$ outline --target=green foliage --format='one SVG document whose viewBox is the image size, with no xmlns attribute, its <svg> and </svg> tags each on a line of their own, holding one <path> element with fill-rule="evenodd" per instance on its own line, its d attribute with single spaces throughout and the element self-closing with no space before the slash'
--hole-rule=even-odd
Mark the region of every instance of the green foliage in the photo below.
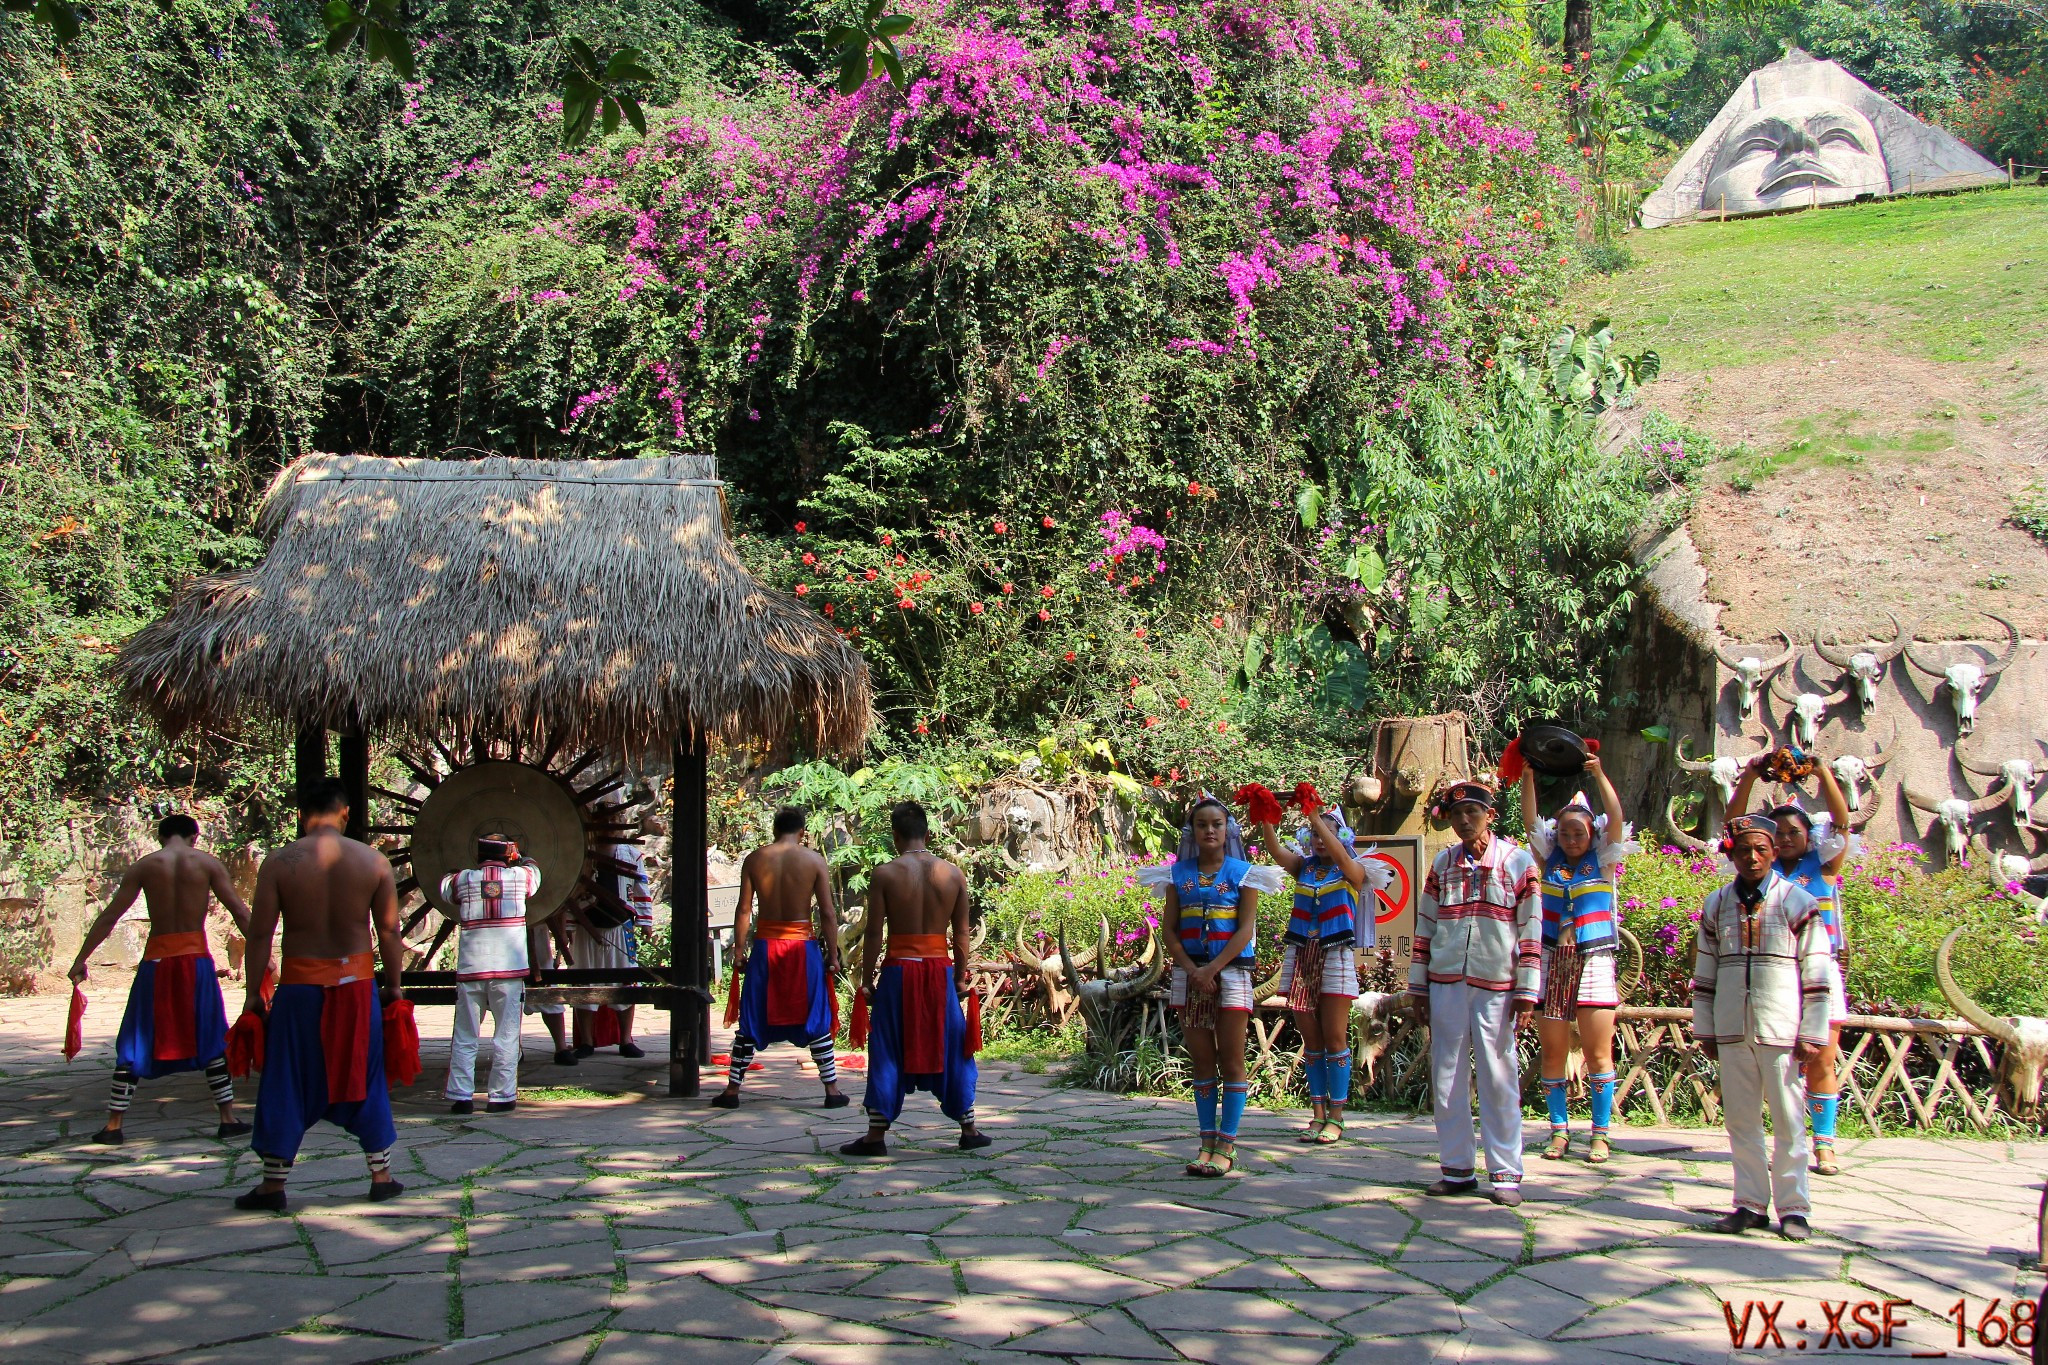
<svg viewBox="0 0 2048 1365">
<path fill-rule="evenodd" d="M 899 90 L 905 88 L 901 56 L 894 40 L 908 32 L 914 23 L 908 15 L 883 13 L 889 0 L 868 0 L 855 22 L 836 25 L 827 31 L 824 40 L 826 48 L 837 54 L 839 65 L 837 88 L 842 95 L 853 95 L 870 78 L 887 77 Z"/>
<path fill-rule="evenodd" d="M 2008 519 L 2016 526 L 2048 545 L 2048 484 L 2035 481 L 2014 502 Z"/>
<path fill-rule="evenodd" d="M 965 772 L 890 756 L 848 774 L 829 762 L 813 762 L 780 769 L 763 786 L 775 799 L 807 808 L 813 845 L 822 851 L 837 880 L 848 895 L 861 896 L 874 868 L 896 856 L 890 826 L 890 810 L 904 800 L 923 804 L 931 823 L 931 847 L 942 855 L 955 842 L 948 827 L 967 812 Z"/>
</svg>

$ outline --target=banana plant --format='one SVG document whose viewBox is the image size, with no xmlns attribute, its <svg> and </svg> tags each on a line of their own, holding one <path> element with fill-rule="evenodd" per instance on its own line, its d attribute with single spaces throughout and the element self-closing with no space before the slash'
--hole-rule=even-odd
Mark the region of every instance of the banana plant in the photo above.
<svg viewBox="0 0 2048 1365">
<path fill-rule="evenodd" d="M 871 77 L 879 78 L 885 75 L 900 92 L 904 87 L 901 59 L 894 40 L 909 30 L 913 21 L 909 15 L 883 13 L 889 0 L 869 0 L 855 23 L 834 25 L 825 35 L 825 47 L 839 52 L 840 66 L 838 89 L 842 95 L 851 96 Z"/>
</svg>

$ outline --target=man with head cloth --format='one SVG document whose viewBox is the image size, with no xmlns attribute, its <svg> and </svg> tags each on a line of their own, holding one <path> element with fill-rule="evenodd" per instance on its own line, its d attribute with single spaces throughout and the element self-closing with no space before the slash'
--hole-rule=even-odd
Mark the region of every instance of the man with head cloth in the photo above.
<svg viewBox="0 0 2048 1365">
<path fill-rule="evenodd" d="M 1706 896 L 1699 919 L 1693 985 L 1693 1032 L 1705 1056 L 1720 1062 L 1722 1100 L 1734 1167 L 1733 1210 L 1708 1226 L 1715 1232 L 1736 1234 L 1770 1225 L 1769 1211 L 1775 1202 L 1783 1236 L 1799 1242 L 1809 1238 L 1808 1139 L 1802 1104 L 1802 1067 L 1828 1041 L 1830 940 L 1816 901 L 1774 868 L 1776 822 L 1765 815 L 1739 815 L 1727 821 L 1722 846 L 1735 865 L 1735 879 Z M 1763 1127 L 1764 1107 L 1771 1115 L 1773 1150 L 1767 1163 Z"/>
<path fill-rule="evenodd" d="M 1419 1018 L 1430 1029 L 1432 1094 L 1442 1176 L 1425 1193 L 1441 1196 L 1471 1193 L 1478 1188 L 1471 1101 L 1475 1071 L 1493 1202 L 1510 1207 L 1521 1204 L 1522 1153 L 1519 1062 L 1515 1034 L 1529 1027 L 1540 997 L 1541 885 L 1535 862 L 1525 849 L 1493 833 L 1494 793 L 1478 781 L 1458 781 L 1446 788 L 1437 807 L 1459 838 L 1434 858 L 1417 905 L 1408 989 Z"/>
</svg>

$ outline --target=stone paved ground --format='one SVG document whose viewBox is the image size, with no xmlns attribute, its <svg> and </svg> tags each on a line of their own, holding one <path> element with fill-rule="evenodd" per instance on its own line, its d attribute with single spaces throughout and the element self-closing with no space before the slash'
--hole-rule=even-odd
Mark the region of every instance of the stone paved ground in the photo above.
<svg viewBox="0 0 2048 1365">
<path fill-rule="evenodd" d="M 854 1162 L 835 1155 L 858 1119 L 821 1111 L 801 1053 L 772 1050 L 737 1114 L 659 1097 L 663 1037 L 647 1030 L 648 1061 L 555 1069 L 529 1036 L 528 1083 L 620 1090 L 622 1098 L 531 1100 L 512 1116 L 452 1118 L 426 1083 L 399 1098 L 402 1200 L 365 1204 L 362 1162 L 346 1137 L 323 1130 L 301 1156 L 290 1216 L 236 1214 L 228 1200 L 258 1176 L 246 1146 L 213 1141 L 204 1087 L 195 1076 L 145 1086 L 120 1150 L 82 1142 L 99 1124 L 119 992 L 100 984 L 83 1055 L 67 1069 L 58 1055 L 62 999 L 0 1000 L 0 1360 L 236 1362 L 505 1361 L 614 1365 L 665 1360 L 776 1362 L 1115 1360 L 1309 1362 L 1676 1362 L 1958 1352 L 1942 1311 L 1966 1296 L 1973 1321 L 1991 1300 L 2040 1292 L 2040 1274 L 2021 1269 L 2048 1145 L 1894 1139 L 1849 1144 L 1844 1177 L 1818 1185 L 1817 1239 L 1797 1247 L 1766 1235 L 1730 1241 L 1693 1230 L 1727 1203 L 1726 1147 L 1711 1133 L 1629 1128 L 1607 1169 L 1533 1161 L 1522 1210 L 1420 1196 L 1434 1172 L 1428 1120 L 1359 1117 L 1341 1149 L 1296 1146 L 1293 1115 L 1246 1118 L 1247 1175 L 1221 1183 L 1188 1179 L 1189 1106 L 1069 1091 L 997 1064 L 984 1069 L 981 1113 L 996 1146 L 967 1156 L 919 1096 L 889 1161 Z M 1893 1350 L 1825 1350 L 1822 1302 L 1890 1297 L 1914 1300 Z M 1723 1305 L 1778 1302 L 1782 1345 L 1732 1358 Z M 445 1055 L 448 1010 L 421 1010 L 430 1073 Z M 2015 1359 L 1973 1344 L 1968 1358 Z"/>
</svg>

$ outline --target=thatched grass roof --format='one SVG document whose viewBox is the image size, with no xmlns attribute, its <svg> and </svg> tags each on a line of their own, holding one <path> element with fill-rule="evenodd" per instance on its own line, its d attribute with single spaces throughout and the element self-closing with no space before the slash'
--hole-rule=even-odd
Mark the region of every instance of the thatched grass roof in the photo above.
<svg viewBox="0 0 2048 1365">
<path fill-rule="evenodd" d="M 267 493 L 257 524 L 271 549 L 253 569 L 191 584 L 162 618 L 131 637 L 117 663 L 127 695 L 172 732 L 251 719 L 419 734 L 480 723 L 528 734 L 559 733 L 617 750 L 638 750 L 693 725 L 731 740 L 780 737 L 796 729 L 816 748 L 850 752 L 863 741 L 871 711 L 865 662 L 821 618 L 753 580 L 726 540 L 722 486 L 708 457 L 607 461 L 486 460 L 454 462 L 314 454 L 285 469 Z"/>
</svg>

